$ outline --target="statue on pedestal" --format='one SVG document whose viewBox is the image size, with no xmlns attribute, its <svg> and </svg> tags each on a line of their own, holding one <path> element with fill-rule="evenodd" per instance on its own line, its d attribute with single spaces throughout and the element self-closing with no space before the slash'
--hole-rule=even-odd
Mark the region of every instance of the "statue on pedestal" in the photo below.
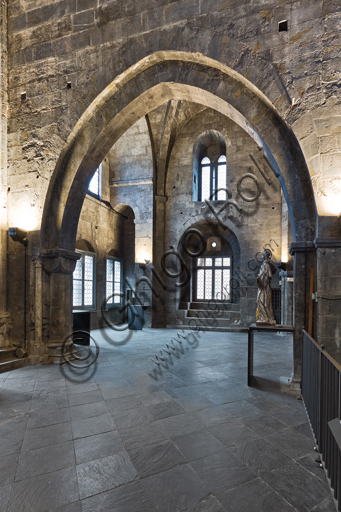
<svg viewBox="0 0 341 512">
<path fill-rule="evenodd" d="M 271 260 L 271 252 L 269 249 L 265 249 L 262 255 L 262 260 L 263 260 L 257 279 L 258 292 L 257 297 L 257 318 L 256 325 L 269 326 L 273 326 L 277 324 L 274 318 L 272 304 L 271 288 L 272 276 L 277 270 L 275 265 Z"/>
</svg>

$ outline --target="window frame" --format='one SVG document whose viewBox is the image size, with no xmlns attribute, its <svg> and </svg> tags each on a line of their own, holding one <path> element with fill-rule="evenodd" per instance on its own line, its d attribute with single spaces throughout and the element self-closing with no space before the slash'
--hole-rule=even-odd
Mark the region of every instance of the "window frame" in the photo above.
<svg viewBox="0 0 341 512">
<path fill-rule="evenodd" d="M 106 307 L 107 309 L 111 308 L 120 307 L 123 305 L 123 298 L 124 300 L 123 293 L 123 259 L 121 258 L 116 257 L 108 255 L 105 258 L 105 293 Z M 121 299 L 119 303 L 114 303 L 114 300 L 112 304 L 111 304 L 107 302 L 107 282 L 108 284 L 107 275 L 107 260 L 110 260 L 114 262 L 117 261 L 120 263 L 120 289 Z M 113 293 L 115 293 L 115 279 L 113 279 Z M 113 269 L 113 278 L 115 274 L 114 271 L 114 267 Z M 115 295 L 113 298 L 114 299 Z"/>
<path fill-rule="evenodd" d="M 216 197 L 218 193 L 218 173 L 219 165 L 225 164 L 226 180 L 227 185 L 227 164 L 226 155 L 222 153 L 217 160 L 213 161 L 208 157 L 203 155 L 201 156 L 199 164 L 198 181 L 198 202 L 204 202 L 206 199 L 202 199 L 202 171 L 203 167 L 210 167 L 210 197 L 206 200 L 214 201 L 226 201 L 227 197 L 224 199 L 219 199 Z M 225 162 L 219 162 L 219 160 L 222 156 L 225 157 Z M 210 163 L 202 163 L 205 158 L 209 159 Z"/>
<path fill-rule="evenodd" d="M 95 171 L 89 183 L 87 190 L 87 194 L 99 200 L 101 200 L 102 190 L 102 163 L 100 163 L 100 164 L 96 170 Z M 98 171 L 98 194 L 95 193 L 89 190 L 90 184 L 93 178 L 97 171 Z"/>
<path fill-rule="evenodd" d="M 194 278 L 195 276 L 193 291 L 194 293 L 193 302 L 206 302 L 212 300 L 221 303 L 232 303 L 232 291 L 231 282 L 233 274 L 233 257 L 231 253 L 227 255 L 208 255 L 195 258 L 195 267 Z M 224 299 L 220 299 L 215 297 L 215 269 L 220 270 L 229 270 L 230 279 L 229 280 L 229 294 L 228 298 Z M 204 298 L 198 298 L 198 270 L 204 270 L 204 277 L 206 269 L 212 269 L 212 296 L 209 300 L 205 298 L 205 276 L 204 279 L 204 286 L 203 290 Z M 204 265 L 200 265 L 198 261 L 202 259 L 212 259 L 212 266 L 206 266 L 206 260 Z M 229 258 L 230 262 L 229 266 L 223 264 L 223 258 Z M 216 265 L 215 259 L 222 259 L 222 265 Z"/>
<path fill-rule="evenodd" d="M 79 250 L 81 249 L 76 249 L 77 253 L 81 254 L 82 268 L 82 305 L 76 306 L 73 303 L 74 299 L 73 295 L 74 291 L 74 276 L 72 279 L 72 311 L 80 311 L 82 310 L 91 311 L 96 309 L 96 272 L 97 264 L 96 266 L 97 260 L 96 253 L 87 251 Z M 92 284 L 93 282 L 92 291 L 92 306 L 84 305 L 84 294 L 85 286 L 84 288 L 85 274 L 84 270 L 85 260 L 85 256 L 87 255 L 93 258 L 93 275 Z"/>
</svg>

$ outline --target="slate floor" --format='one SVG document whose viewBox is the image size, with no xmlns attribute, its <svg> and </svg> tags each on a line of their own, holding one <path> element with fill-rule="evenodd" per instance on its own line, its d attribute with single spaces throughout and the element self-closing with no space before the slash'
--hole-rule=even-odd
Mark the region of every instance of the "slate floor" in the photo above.
<svg viewBox="0 0 341 512">
<path fill-rule="evenodd" d="M 184 354 L 157 377 L 151 372 L 157 367 L 150 358 L 169 343 L 176 331 L 146 329 L 142 331 L 117 333 L 93 331 L 100 344 L 99 363 L 85 370 L 71 371 L 68 366 L 26 367 L 0 376 L 0 510 L 10 512 L 245 512 L 335 511 L 323 469 L 316 466 L 314 447 L 302 403 L 288 392 L 287 382 L 291 372 L 292 345 L 291 336 L 257 335 L 255 342 L 255 361 L 256 387 L 246 387 L 247 335 L 242 333 L 201 333 L 198 346 L 187 330 L 183 339 Z"/>
</svg>

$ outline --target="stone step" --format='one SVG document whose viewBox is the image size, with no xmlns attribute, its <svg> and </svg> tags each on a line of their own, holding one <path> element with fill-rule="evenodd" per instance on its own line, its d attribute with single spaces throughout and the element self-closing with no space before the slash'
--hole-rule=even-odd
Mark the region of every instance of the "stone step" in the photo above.
<svg viewBox="0 0 341 512">
<path fill-rule="evenodd" d="M 205 327 L 201 328 L 201 331 L 206 332 L 244 332 L 244 333 L 248 332 L 248 329 L 243 327 L 235 327 L 231 326 L 229 327 Z M 190 326 L 183 324 L 185 325 L 167 325 L 166 327 L 167 329 L 186 330 L 192 330 L 194 329 Z"/>
<path fill-rule="evenodd" d="M 0 373 L 3 373 L 16 369 L 26 366 L 28 363 L 28 359 L 26 356 L 25 358 L 7 359 L 9 360 L 1 361 L 0 364 Z"/>
<path fill-rule="evenodd" d="M 9 346 L 5 347 L 0 347 L 0 362 L 5 361 L 10 359 L 12 360 L 17 359 L 17 357 L 15 353 L 17 349 L 17 347 L 13 346 Z"/>
<path fill-rule="evenodd" d="M 221 318 L 229 320 L 230 318 L 230 312 L 220 311 L 215 312 L 211 311 L 201 310 L 187 310 L 185 314 L 185 318 L 190 318 L 194 317 L 199 319 L 212 318 Z"/>
<path fill-rule="evenodd" d="M 222 303 L 216 302 L 218 308 L 222 311 L 240 311 L 240 304 L 237 304 L 225 302 Z M 188 309 L 191 310 L 195 309 L 195 310 L 199 309 L 200 310 L 206 309 L 209 311 L 212 307 L 212 303 L 208 302 L 190 302 L 192 303 L 188 303 Z"/>
<path fill-rule="evenodd" d="M 204 309 L 210 310 L 212 307 L 212 303 L 211 303 L 207 301 L 202 301 L 204 302 L 181 302 L 179 305 L 179 310 L 206 310 Z M 231 303 L 223 302 L 225 303 L 216 302 L 217 306 L 220 310 L 225 311 L 236 311 L 236 312 L 240 311 L 240 304 Z"/>
</svg>

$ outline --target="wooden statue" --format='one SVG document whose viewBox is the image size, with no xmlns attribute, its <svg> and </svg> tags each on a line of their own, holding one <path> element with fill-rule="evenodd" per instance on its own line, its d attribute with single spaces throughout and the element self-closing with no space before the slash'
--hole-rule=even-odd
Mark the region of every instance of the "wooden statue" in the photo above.
<svg viewBox="0 0 341 512">
<path fill-rule="evenodd" d="M 272 275 L 277 271 L 276 267 L 271 260 L 271 252 L 269 249 L 265 249 L 262 255 L 262 260 L 263 260 L 257 279 L 258 290 L 257 299 L 257 318 L 256 325 L 269 326 L 277 325 L 276 324 L 273 313 L 271 290 Z"/>
</svg>

